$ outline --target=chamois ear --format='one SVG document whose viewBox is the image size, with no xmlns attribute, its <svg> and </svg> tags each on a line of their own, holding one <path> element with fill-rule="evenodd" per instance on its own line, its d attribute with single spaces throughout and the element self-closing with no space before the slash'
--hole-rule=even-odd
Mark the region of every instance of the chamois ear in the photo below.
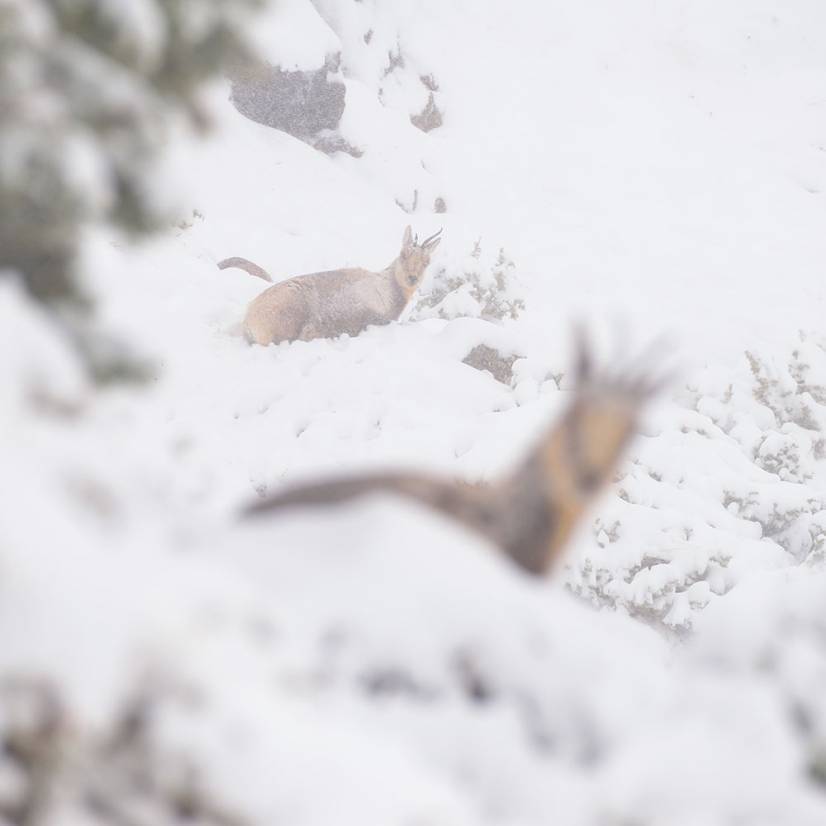
<svg viewBox="0 0 826 826">
<path fill-rule="evenodd" d="M 402 248 L 405 249 L 411 247 L 413 243 L 412 232 L 412 228 L 409 224 L 405 230 L 403 237 L 402 244 Z"/>
</svg>

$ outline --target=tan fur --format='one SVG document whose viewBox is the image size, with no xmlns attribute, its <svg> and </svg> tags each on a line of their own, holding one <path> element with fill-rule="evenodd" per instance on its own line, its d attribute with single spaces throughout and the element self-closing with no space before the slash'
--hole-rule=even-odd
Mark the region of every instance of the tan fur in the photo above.
<svg viewBox="0 0 826 826">
<path fill-rule="evenodd" d="M 599 492 L 610 480 L 625 447 L 635 432 L 639 401 L 632 397 L 629 402 L 621 397 L 609 396 L 601 399 L 595 397 L 587 401 L 577 400 L 566 415 L 539 444 L 538 449 L 544 482 L 552 493 L 556 518 L 556 526 L 547 550 L 546 567 L 552 564 L 568 541 L 587 508 Z"/>
<path fill-rule="evenodd" d="M 236 267 L 244 270 L 248 273 L 254 276 L 271 283 L 272 279 L 268 273 L 263 268 L 244 258 L 238 257 L 232 257 L 223 260 L 218 263 L 218 268 L 223 270 L 232 267 Z"/>
<path fill-rule="evenodd" d="M 594 376 L 584 345 L 577 371 L 579 383 L 567 410 L 511 472 L 490 485 L 474 485 L 422 474 L 399 473 L 369 474 L 333 479 L 290 488 L 248 508 L 248 514 L 264 514 L 298 506 L 325 506 L 376 493 L 387 493 L 412 499 L 457 521 L 485 537 L 523 570 L 540 576 L 554 565 L 589 506 L 612 478 L 623 451 L 635 433 L 640 407 L 658 388 L 662 381 L 651 381 L 644 375 Z"/>
<path fill-rule="evenodd" d="M 307 274 L 287 279 L 268 288 L 250 303 L 243 323 L 249 341 L 263 345 L 277 342 L 332 337 L 346 333 L 355 337 L 368 326 L 386 324 L 398 318 L 421 282 L 433 251 L 442 239 L 432 236 L 419 244 L 408 225 L 405 231 L 400 255 L 381 272 L 373 272 L 359 267 Z M 231 258 L 218 265 L 238 266 L 270 280 L 265 271 L 245 259 Z"/>
</svg>

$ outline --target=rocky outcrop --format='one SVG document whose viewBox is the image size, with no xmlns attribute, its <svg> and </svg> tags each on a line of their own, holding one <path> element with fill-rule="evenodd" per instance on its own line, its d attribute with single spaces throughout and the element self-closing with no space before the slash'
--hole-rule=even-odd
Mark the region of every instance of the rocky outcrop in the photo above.
<svg viewBox="0 0 826 826">
<path fill-rule="evenodd" d="M 345 107 L 345 86 L 339 75 L 340 54 L 328 56 L 323 66 L 311 71 L 287 71 L 267 63 L 255 64 L 238 69 L 233 73 L 231 99 L 236 108 L 245 116 L 259 123 L 278 129 L 303 140 L 314 143 L 313 139 L 321 132 L 328 133 L 337 128 Z"/>
<path fill-rule="evenodd" d="M 497 349 L 483 344 L 479 344 L 473 348 L 463 360 L 463 363 L 478 370 L 489 372 L 495 380 L 507 385 L 511 385 L 513 378 L 513 365 L 519 357 L 511 354 L 504 354 Z"/>
<path fill-rule="evenodd" d="M 419 114 L 411 116 L 411 123 L 417 128 L 424 132 L 428 132 L 440 127 L 443 123 L 443 116 L 435 101 L 434 93 L 431 91 L 425 106 Z"/>
</svg>

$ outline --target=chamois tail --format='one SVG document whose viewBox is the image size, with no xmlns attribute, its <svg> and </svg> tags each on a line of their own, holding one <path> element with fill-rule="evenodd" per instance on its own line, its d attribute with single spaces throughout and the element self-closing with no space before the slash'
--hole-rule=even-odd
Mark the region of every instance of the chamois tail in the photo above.
<svg viewBox="0 0 826 826">
<path fill-rule="evenodd" d="M 256 264 L 242 257 L 231 257 L 220 261 L 217 265 L 219 269 L 224 269 L 233 267 L 242 269 L 251 275 L 258 277 L 268 282 L 272 283 L 272 279 L 268 273 L 262 268 Z"/>
</svg>

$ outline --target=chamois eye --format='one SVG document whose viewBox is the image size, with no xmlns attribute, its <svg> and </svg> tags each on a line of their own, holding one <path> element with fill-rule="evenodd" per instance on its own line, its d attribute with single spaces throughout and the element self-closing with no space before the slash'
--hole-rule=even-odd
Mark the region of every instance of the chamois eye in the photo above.
<svg viewBox="0 0 826 826">
<path fill-rule="evenodd" d="M 411 275 L 409 276 L 408 277 L 408 283 L 412 285 L 416 284 L 419 278 L 415 275 Z"/>
</svg>

